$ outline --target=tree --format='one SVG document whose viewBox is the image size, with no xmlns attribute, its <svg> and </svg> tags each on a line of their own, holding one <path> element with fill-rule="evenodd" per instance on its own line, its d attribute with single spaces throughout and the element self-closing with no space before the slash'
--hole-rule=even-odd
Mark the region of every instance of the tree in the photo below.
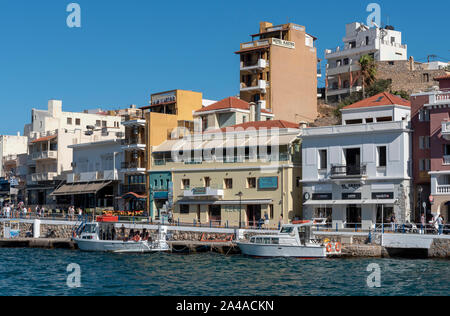
<svg viewBox="0 0 450 316">
<path fill-rule="evenodd" d="M 375 80 L 371 85 L 367 87 L 366 92 L 366 96 L 369 97 L 376 95 L 383 92 L 387 92 L 390 91 L 391 87 L 391 82 L 390 80 L 380 79 L 379 80 Z"/>
<path fill-rule="evenodd" d="M 375 82 L 376 70 L 376 65 L 373 58 L 368 55 L 364 55 L 359 59 L 359 63 L 361 70 L 360 70 L 362 78 L 363 96 L 364 99 L 366 96 L 366 92 L 365 94 L 366 87 L 370 86 Z"/>
</svg>

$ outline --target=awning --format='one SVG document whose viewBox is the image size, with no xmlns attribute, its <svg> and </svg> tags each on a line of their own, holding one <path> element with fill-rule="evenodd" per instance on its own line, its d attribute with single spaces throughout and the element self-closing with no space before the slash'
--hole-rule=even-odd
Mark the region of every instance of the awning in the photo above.
<svg viewBox="0 0 450 316">
<path fill-rule="evenodd" d="M 397 201 L 394 199 L 388 199 L 386 200 L 310 200 L 304 203 L 304 205 L 341 205 L 362 204 L 366 205 L 385 204 L 393 204 Z"/>
<path fill-rule="evenodd" d="M 52 136 L 48 136 L 37 139 L 31 142 L 33 144 L 37 143 L 51 140 L 57 138 L 57 135 L 50 135 Z"/>
<path fill-rule="evenodd" d="M 235 200 L 184 200 L 178 201 L 177 204 L 182 205 L 241 205 L 239 204 L 246 205 L 266 205 L 270 204 L 274 201 L 270 199 L 265 199 L 267 200 L 241 200 L 243 201 Z"/>
<path fill-rule="evenodd" d="M 110 181 L 108 182 L 87 183 L 75 184 L 66 184 L 62 186 L 49 195 L 53 196 L 77 195 L 86 194 L 94 194 L 110 184 L 112 182 Z"/>
<path fill-rule="evenodd" d="M 147 196 L 145 195 L 140 195 L 136 193 L 132 192 L 130 192 L 125 194 L 120 198 L 125 199 L 133 199 L 142 200 L 146 200 Z"/>
</svg>

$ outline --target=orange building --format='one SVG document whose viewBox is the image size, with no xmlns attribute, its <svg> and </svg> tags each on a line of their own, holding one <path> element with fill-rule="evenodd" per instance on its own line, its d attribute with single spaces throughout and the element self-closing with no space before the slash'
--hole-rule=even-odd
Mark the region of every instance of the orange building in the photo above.
<svg viewBox="0 0 450 316">
<path fill-rule="evenodd" d="M 236 54 L 240 55 L 240 96 L 242 100 L 259 103 L 262 109 L 269 110 L 275 115 L 275 119 L 298 122 L 313 122 L 317 116 L 317 53 L 314 45 L 316 38 L 306 33 L 305 27 L 291 23 L 275 26 L 267 22 L 260 22 L 260 33 L 252 35 L 252 41 L 240 44 L 240 49 Z"/>
</svg>

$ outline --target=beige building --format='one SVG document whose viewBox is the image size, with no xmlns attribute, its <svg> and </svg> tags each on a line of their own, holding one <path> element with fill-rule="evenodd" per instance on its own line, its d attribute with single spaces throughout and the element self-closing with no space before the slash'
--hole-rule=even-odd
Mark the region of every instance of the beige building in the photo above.
<svg viewBox="0 0 450 316">
<path fill-rule="evenodd" d="M 298 122 L 313 122 L 317 116 L 317 54 L 315 46 L 315 37 L 306 33 L 305 27 L 291 23 L 275 26 L 267 22 L 261 22 L 259 33 L 251 36 L 253 41 L 240 44 L 240 49 L 236 54 L 240 55 L 240 96 L 243 101 L 259 103 L 260 107 L 273 113 L 277 119 Z"/>
<path fill-rule="evenodd" d="M 171 174 L 172 189 L 169 193 L 169 204 L 173 210 L 173 219 L 182 223 L 197 223 L 219 226 L 257 226 L 267 213 L 272 228 L 277 227 L 281 216 L 284 223 L 301 216 L 301 193 L 300 180 L 301 174 L 300 145 L 298 137 L 300 130 L 298 124 L 284 121 L 257 121 L 233 126 L 234 131 L 224 133 L 225 129 L 192 135 L 179 140 L 169 140 L 153 149 L 151 174 Z"/>
</svg>

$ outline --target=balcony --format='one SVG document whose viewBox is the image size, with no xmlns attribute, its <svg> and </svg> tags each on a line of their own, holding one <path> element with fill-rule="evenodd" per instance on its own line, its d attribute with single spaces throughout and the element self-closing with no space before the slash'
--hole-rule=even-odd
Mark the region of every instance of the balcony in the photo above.
<svg viewBox="0 0 450 316">
<path fill-rule="evenodd" d="M 359 165 L 361 166 L 353 165 L 332 165 L 331 168 L 331 178 L 336 179 L 347 179 L 362 178 L 366 176 L 367 174 L 366 169 L 367 171 L 366 165 Z"/>
<path fill-rule="evenodd" d="M 446 104 L 450 103 L 450 91 L 447 90 L 449 89 L 443 89 L 445 90 L 437 91 L 429 95 L 429 104 L 426 104 L 426 106 L 429 106 Z"/>
<path fill-rule="evenodd" d="M 137 161 L 133 161 L 131 162 L 122 162 L 121 166 L 122 172 L 129 173 L 145 173 L 146 171 L 146 167 L 144 163 L 141 163 Z"/>
<path fill-rule="evenodd" d="M 268 62 L 264 59 L 259 59 L 255 62 L 241 62 L 240 69 L 243 72 L 262 71 L 268 66 Z"/>
<path fill-rule="evenodd" d="M 347 74 L 351 71 L 352 72 L 360 71 L 361 69 L 360 65 L 356 61 L 354 62 L 346 65 L 342 65 L 333 67 L 329 67 L 329 65 L 326 66 L 328 66 L 327 71 L 327 76 L 334 76 L 340 74 Z"/>
<path fill-rule="evenodd" d="M 349 94 L 353 92 L 360 91 L 362 90 L 362 86 L 355 86 L 351 88 L 347 88 L 335 89 L 329 88 L 326 93 L 328 97 L 329 96 L 340 95 L 345 94 Z"/>
<path fill-rule="evenodd" d="M 133 137 L 131 138 L 123 139 L 121 143 L 122 143 L 122 150 L 128 151 L 129 150 L 136 150 L 145 151 L 146 147 L 145 139 L 142 137 Z"/>
<path fill-rule="evenodd" d="M 211 187 L 201 187 L 193 188 L 188 190 L 184 190 L 184 192 L 183 196 L 189 198 L 205 197 L 216 198 L 223 198 L 224 196 L 224 190 L 218 186 L 215 186 Z"/>
<path fill-rule="evenodd" d="M 241 92 L 252 91 L 259 91 L 265 93 L 266 91 L 267 85 L 267 81 L 263 80 L 259 80 L 255 82 L 241 83 L 240 90 Z"/>
<path fill-rule="evenodd" d="M 82 182 L 103 181 L 108 181 L 118 180 L 118 174 L 117 170 L 106 170 L 104 171 L 99 171 L 80 173 L 72 173 L 67 175 L 67 183 Z"/>
<path fill-rule="evenodd" d="M 50 181 L 55 180 L 58 176 L 59 175 L 55 172 L 48 172 L 46 173 L 35 173 L 31 175 L 31 181 L 33 182 L 46 181 Z"/>
<path fill-rule="evenodd" d="M 35 160 L 41 160 L 54 159 L 56 160 L 58 156 L 57 151 L 41 151 L 43 152 L 38 152 L 32 153 L 32 159 Z"/>
<path fill-rule="evenodd" d="M 437 188 L 437 194 L 450 194 L 450 185 L 438 185 Z"/>
</svg>

